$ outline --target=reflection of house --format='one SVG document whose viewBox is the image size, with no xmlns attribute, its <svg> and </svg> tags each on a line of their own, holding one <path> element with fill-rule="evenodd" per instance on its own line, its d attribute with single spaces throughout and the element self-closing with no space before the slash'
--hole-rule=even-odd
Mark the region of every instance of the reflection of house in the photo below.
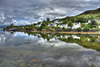
<svg viewBox="0 0 100 67">
<path fill-rule="evenodd" d="M 98 36 L 98 42 L 100 42 L 100 36 Z"/>
<path fill-rule="evenodd" d="M 100 39 L 100 36 L 97 37 Z"/>
<path fill-rule="evenodd" d="M 75 39 L 79 39 L 81 38 L 75 35 L 73 35 L 71 36 Z"/>
<path fill-rule="evenodd" d="M 78 23 L 73 23 L 73 25 L 72 29 L 75 29 L 81 27 L 81 23 L 80 22 Z"/>
<path fill-rule="evenodd" d="M 14 31 L 19 30 L 15 28 L 11 28 L 11 29 L 8 30 L 10 31 Z"/>
</svg>

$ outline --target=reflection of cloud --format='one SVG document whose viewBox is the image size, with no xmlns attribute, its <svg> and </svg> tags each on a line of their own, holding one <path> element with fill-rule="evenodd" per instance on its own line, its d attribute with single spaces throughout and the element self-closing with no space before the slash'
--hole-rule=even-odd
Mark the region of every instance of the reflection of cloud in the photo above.
<svg viewBox="0 0 100 67">
<path fill-rule="evenodd" d="M 6 61 L 10 61 L 10 62 L 3 62 L 5 65 L 9 64 L 13 65 L 12 64 L 11 62 L 15 62 L 15 61 L 24 60 L 28 62 L 26 63 L 30 62 L 30 58 L 32 61 L 32 57 L 33 58 L 37 59 L 37 61 L 41 62 L 46 65 L 48 66 L 51 65 L 50 67 L 59 67 L 58 65 L 59 63 L 60 67 L 67 67 L 65 66 L 72 67 L 91 67 L 91 65 L 96 65 L 94 66 L 99 67 L 100 65 L 100 52 L 94 51 L 96 50 L 88 49 L 84 48 L 74 43 L 67 43 L 57 40 L 54 39 L 54 38 L 49 41 L 45 40 L 41 38 L 36 39 L 38 38 L 37 37 L 30 35 L 27 34 L 22 32 L 15 32 L 13 35 L 7 32 L 3 33 L 0 33 L 0 45 L 8 45 L 6 46 L 0 46 L 0 50 L 4 51 L 5 52 L 7 53 L 2 53 L 6 56 L 2 56 L 5 58 L 0 58 Z M 24 44 L 27 43 L 28 43 L 28 45 Z M 75 36 L 74 36 L 75 38 L 77 37 Z M 10 58 L 10 59 L 8 58 L 9 56 Z M 70 36 L 65 36 L 68 37 Z M 4 43 L 2 42 L 5 41 Z M 15 46 L 18 45 L 20 46 Z M 22 62 L 17 62 L 20 63 Z M 38 33 L 37 35 L 39 35 Z M 1 55 L 1 51 L 0 53 Z M 18 63 L 14 63 L 16 64 Z M 8 66 L 4 66 L 6 67 Z M 29 45 L 30 44 L 32 45 Z M 15 60 L 16 59 L 18 60 Z"/>
<path fill-rule="evenodd" d="M 53 47 L 64 48 L 64 47 L 69 48 L 79 48 L 77 49 L 81 48 L 79 49 L 84 48 L 78 45 L 79 44 L 72 43 L 68 43 L 61 41 L 53 39 L 52 39 L 49 41 L 45 40 L 41 38 L 42 39 L 38 40 L 38 44 L 39 43 L 44 47 L 51 47 L 52 46 Z"/>
<path fill-rule="evenodd" d="M 6 38 L 3 33 L 1 36 L 0 34 L 0 43 L 5 43 Z"/>
<path fill-rule="evenodd" d="M 66 57 L 66 52 L 65 54 L 60 56 L 56 58 L 57 55 L 55 55 L 61 53 L 59 52 L 60 51 L 56 52 L 56 54 L 53 54 L 53 56 L 48 58 L 44 58 L 42 61 L 50 62 L 54 63 L 58 63 L 59 64 L 63 66 L 61 67 L 63 67 L 67 65 L 69 67 L 89 67 L 93 65 L 97 67 L 100 65 L 99 63 L 100 61 L 100 57 L 98 56 L 96 56 L 92 53 L 96 53 L 93 51 L 89 51 L 83 52 L 85 51 L 79 52 L 81 51 L 75 52 L 77 54 L 74 54 L 74 53 L 70 55 L 70 50 L 69 53 Z M 50 53 L 52 54 L 52 52 Z M 58 50 L 59 50 L 59 49 L 58 48 Z M 48 54 L 47 53 L 47 55 L 48 55 Z M 97 58 L 99 59 L 96 59 Z"/>
<path fill-rule="evenodd" d="M 38 37 L 31 35 L 26 34 L 28 33 L 20 32 L 14 32 L 13 36 L 14 35 L 16 37 L 27 39 L 32 39 L 30 40 L 37 39 L 38 39 Z"/>
<path fill-rule="evenodd" d="M 0 18 L 0 22 L 3 22 L 5 19 L 4 15 L 5 14 L 1 13 Z"/>
<path fill-rule="evenodd" d="M 15 32 L 13 35 L 7 32 L 3 33 L 0 33 L 1 34 L 0 37 L 0 45 L 14 45 L 12 46 L 22 44 L 24 45 L 24 43 L 29 43 L 31 40 L 32 42 L 36 41 L 38 38 L 34 36 L 26 34 L 27 33 L 21 32 Z M 35 41 L 33 41 L 33 40 L 34 40 Z M 16 44 L 16 42 L 17 42 L 17 43 Z"/>
</svg>

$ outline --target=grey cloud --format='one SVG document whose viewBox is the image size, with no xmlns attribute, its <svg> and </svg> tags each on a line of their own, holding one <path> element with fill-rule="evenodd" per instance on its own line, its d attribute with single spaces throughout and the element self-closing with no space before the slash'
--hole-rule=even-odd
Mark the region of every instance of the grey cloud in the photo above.
<svg viewBox="0 0 100 67">
<path fill-rule="evenodd" d="M 100 4 L 99 6 L 100 0 L 44 0 L 46 1 L 42 0 L 0 0 L 0 14 L 4 14 L 4 16 L 6 19 L 2 22 L 0 22 L 0 24 L 5 24 L 6 22 L 11 23 L 12 23 L 12 20 L 15 19 L 15 20 L 18 19 L 27 17 L 28 18 L 34 20 L 32 19 L 36 20 L 32 22 L 36 22 L 40 18 L 42 17 L 47 18 L 47 17 L 54 18 L 54 19 L 58 17 L 69 16 L 76 15 L 87 10 L 94 9 L 95 9 L 100 6 Z"/>
</svg>

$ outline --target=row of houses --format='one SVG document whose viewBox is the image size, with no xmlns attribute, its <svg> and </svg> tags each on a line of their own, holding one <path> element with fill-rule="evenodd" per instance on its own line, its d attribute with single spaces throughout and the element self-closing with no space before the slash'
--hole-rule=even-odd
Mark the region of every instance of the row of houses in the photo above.
<svg viewBox="0 0 100 67">
<path fill-rule="evenodd" d="M 64 28 L 62 27 L 67 28 L 71 28 L 66 24 L 60 24 L 63 22 L 56 21 L 53 23 L 48 24 L 48 26 L 52 27 L 52 26 L 57 27 Z M 74 21 L 72 29 L 76 29 L 80 27 L 81 27 L 81 23 L 79 22 L 75 23 Z M 84 24 L 87 24 L 93 22 L 93 20 L 89 20 L 89 21 Z M 99 19 L 95 21 L 98 22 L 99 22 L 99 26 L 98 26 L 100 29 L 100 20 Z M 38 24 L 37 23 L 36 27 L 40 27 L 42 23 Z"/>
<path fill-rule="evenodd" d="M 48 24 L 48 26 L 52 27 L 53 26 L 57 27 L 57 26 L 61 28 L 64 28 L 62 27 L 67 28 L 71 28 L 66 24 L 60 24 L 63 22 L 56 21 L 53 23 Z M 81 23 L 79 22 L 80 23 L 75 23 L 74 21 L 73 26 L 72 28 L 75 29 L 73 28 L 77 28 L 81 27 Z"/>
</svg>

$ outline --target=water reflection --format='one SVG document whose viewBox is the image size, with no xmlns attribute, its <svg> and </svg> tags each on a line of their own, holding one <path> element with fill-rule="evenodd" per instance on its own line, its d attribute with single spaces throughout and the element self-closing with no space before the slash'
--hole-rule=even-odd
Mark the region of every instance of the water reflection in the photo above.
<svg viewBox="0 0 100 67">
<path fill-rule="evenodd" d="M 3 28 L 0 28 L 0 31 L 3 31 Z"/>
<path fill-rule="evenodd" d="M 38 37 L 41 38 L 48 40 L 48 41 L 52 39 L 53 38 L 57 40 L 58 40 L 68 43 L 75 43 L 86 48 L 94 49 L 98 51 L 100 51 L 100 35 L 74 35 L 60 34 L 55 33 L 51 34 L 43 33 L 39 33 L 25 32 L 28 33 L 30 36 L 30 34 Z"/>
<path fill-rule="evenodd" d="M 100 35 L 75 35 L 57 34 L 49 34 L 41 33 L 23 32 L 15 32 L 12 34 L 8 32 L 0 32 L 0 40 L 1 38 L 0 45 L 0 66 L 3 67 L 100 67 L 100 59 L 99 44 L 99 40 L 98 36 Z M 90 49 L 85 49 L 88 48 Z M 93 49 L 95 50 L 92 50 Z M 96 51 L 97 50 L 99 51 Z"/>
</svg>

